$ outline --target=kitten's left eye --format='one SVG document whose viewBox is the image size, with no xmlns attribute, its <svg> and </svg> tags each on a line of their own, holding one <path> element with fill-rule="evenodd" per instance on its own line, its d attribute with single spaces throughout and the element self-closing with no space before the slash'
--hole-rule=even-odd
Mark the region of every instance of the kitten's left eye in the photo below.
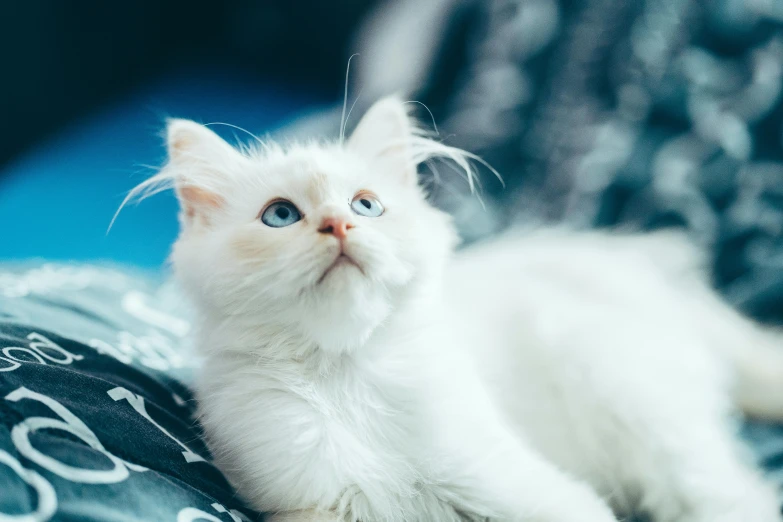
<svg viewBox="0 0 783 522">
<path fill-rule="evenodd" d="M 294 204 L 286 200 L 278 200 L 269 205 L 261 214 L 261 221 L 268 226 L 275 228 L 285 227 L 294 224 L 302 219 L 301 213 Z"/>
<path fill-rule="evenodd" d="M 369 194 L 361 193 L 354 197 L 351 203 L 351 208 L 356 214 L 367 217 L 378 217 L 382 215 L 384 211 L 384 207 L 377 198 Z"/>
</svg>

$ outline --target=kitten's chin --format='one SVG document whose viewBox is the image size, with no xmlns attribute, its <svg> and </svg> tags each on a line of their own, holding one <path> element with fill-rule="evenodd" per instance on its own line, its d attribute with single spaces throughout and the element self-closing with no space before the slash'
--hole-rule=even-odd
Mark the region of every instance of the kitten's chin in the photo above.
<svg viewBox="0 0 783 522">
<path fill-rule="evenodd" d="M 316 286 L 331 286 L 337 284 L 344 284 L 344 278 L 361 277 L 365 275 L 361 266 L 351 257 L 346 254 L 340 254 L 326 269 L 317 281 Z"/>
<path fill-rule="evenodd" d="M 392 309 L 387 293 L 370 288 L 364 276 L 354 267 L 342 266 L 324 280 L 324 293 L 309 303 L 308 309 L 300 318 L 300 323 L 306 335 L 324 351 L 339 354 L 355 350 L 363 345 L 375 330 L 389 315 Z M 357 278 L 361 278 L 365 284 L 358 284 Z M 333 284 L 338 282 L 347 283 L 341 285 Z"/>
</svg>

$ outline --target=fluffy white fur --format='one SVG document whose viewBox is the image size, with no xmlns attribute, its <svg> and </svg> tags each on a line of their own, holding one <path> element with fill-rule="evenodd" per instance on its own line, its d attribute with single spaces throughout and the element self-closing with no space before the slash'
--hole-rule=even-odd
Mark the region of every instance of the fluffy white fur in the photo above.
<svg viewBox="0 0 783 522">
<path fill-rule="evenodd" d="M 256 150 L 236 151 L 203 126 L 177 119 L 168 126 L 169 165 L 138 191 L 144 195 L 173 183 L 182 204 L 182 232 L 172 251 L 175 272 L 198 310 L 198 347 L 207 361 L 197 386 L 202 421 L 217 462 L 242 496 L 255 508 L 274 513 L 277 521 L 412 521 L 501 520 L 532 522 L 611 522 L 635 511 L 647 511 L 656 522 L 780 522 L 777 494 L 762 477 L 735 435 L 735 403 L 751 414 L 783 419 L 783 363 L 779 336 L 737 315 L 708 288 L 698 254 L 675 235 L 632 236 L 554 231 L 511 235 L 451 256 L 457 240 L 448 217 L 429 205 L 417 181 L 415 164 L 435 155 L 457 160 L 471 177 L 466 156 L 415 133 L 399 100 L 378 101 L 345 144 L 265 145 Z M 262 208 L 276 197 L 295 202 L 305 219 L 286 228 L 270 228 L 257 219 Z M 339 253 L 339 240 L 317 230 L 326 216 L 351 220 L 344 249 L 362 269 L 344 263 L 319 281 Z M 349 201 L 362 189 L 374 192 L 387 209 L 380 218 L 352 215 Z"/>
</svg>

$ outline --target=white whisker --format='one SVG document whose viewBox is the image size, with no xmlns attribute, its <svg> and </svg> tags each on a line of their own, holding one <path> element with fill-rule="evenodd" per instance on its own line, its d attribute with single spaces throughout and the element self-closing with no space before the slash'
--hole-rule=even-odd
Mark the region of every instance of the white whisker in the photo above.
<svg viewBox="0 0 783 522">
<path fill-rule="evenodd" d="M 342 125 L 341 136 L 343 136 L 344 137 L 347 124 L 351 114 L 363 91 L 361 89 L 350 108 L 346 117 L 345 116 L 345 120 Z"/>
<path fill-rule="evenodd" d="M 341 118 L 340 131 L 339 141 L 341 145 L 344 143 L 344 134 L 346 119 L 346 113 L 348 94 L 348 86 L 351 62 L 354 57 L 359 56 L 359 53 L 353 53 L 348 60 L 345 78 L 344 91 L 344 99 Z"/>
<path fill-rule="evenodd" d="M 117 209 L 112 218 L 106 232 L 107 236 L 111 230 L 116 220 L 120 213 L 127 204 L 131 202 L 139 202 L 158 193 L 168 190 L 173 187 L 173 181 L 164 169 L 160 172 L 144 181 L 129 191 Z"/>
<path fill-rule="evenodd" d="M 414 100 L 409 100 L 402 103 L 407 104 L 417 104 L 423 107 L 427 111 L 430 116 L 434 132 L 437 136 L 440 134 L 433 114 L 427 105 L 422 102 Z"/>
<path fill-rule="evenodd" d="M 203 125 L 207 127 L 215 125 L 220 125 L 229 127 L 240 131 L 245 133 L 251 137 L 259 143 L 263 145 L 264 141 L 254 134 L 247 130 L 239 126 L 223 122 L 211 122 Z"/>
</svg>

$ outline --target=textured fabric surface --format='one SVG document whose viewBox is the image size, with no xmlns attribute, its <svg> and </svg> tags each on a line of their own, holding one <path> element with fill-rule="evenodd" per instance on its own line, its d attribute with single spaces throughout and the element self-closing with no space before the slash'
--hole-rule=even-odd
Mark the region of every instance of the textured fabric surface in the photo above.
<svg viewBox="0 0 783 522">
<path fill-rule="evenodd" d="M 30 269 L 0 270 L 0 521 L 188 522 L 193 521 L 230 522 L 261 519 L 243 506 L 220 472 L 212 464 L 194 416 L 195 404 L 185 384 L 197 362 L 186 350 L 184 341 L 189 325 L 167 287 L 160 288 L 143 277 L 114 270 L 84 266 L 43 265 Z"/>
</svg>

